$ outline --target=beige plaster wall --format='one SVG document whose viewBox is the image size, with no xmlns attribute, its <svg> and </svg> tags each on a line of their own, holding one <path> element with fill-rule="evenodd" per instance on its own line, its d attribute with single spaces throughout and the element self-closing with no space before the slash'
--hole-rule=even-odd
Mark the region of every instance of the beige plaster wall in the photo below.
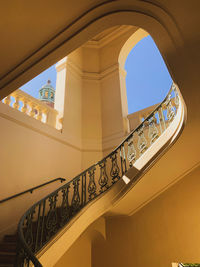
<svg viewBox="0 0 200 267">
<path fill-rule="evenodd" d="M 91 267 L 91 243 L 89 239 L 87 239 L 87 237 L 83 235 L 76 241 L 64 255 L 54 266 L 55 267 L 64 267 L 68 266 L 73 267 Z"/>
<path fill-rule="evenodd" d="M 0 191 L 0 199 L 3 199 L 58 177 L 62 177 L 70 180 L 81 171 L 81 151 L 69 144 L 61 132 L 30 117 L 1 103 L 0 104 L 0 123 L 1 127 L 0 136 L 0 145 L 1 149 L 0 158 L 1 165 L 0 178 L 1 182 Z M 0 205 L 0 212 L 1 216 L 0 223 L 0 237 L 4 233 L 14 229 L 20 217 L 31 205 L 61 185 L 58 181 L 54 183 L 36 191 L 32 194 L 28 194 L 6 202 Z"/>
<path fill-rule="evenodd" d="M 92 263 L 92 244 L 93 242 L 97 242 L 99 240 L 105 240 L 106 238 L 105 223 L 105 219 L 102 217 L 92 223 L 80 236 L 73 244 L 64 254 L 57 262 L 54 266 L 55 267 L 64 267 L 68 266 L 73 267 L 88 267 L 93 266 Z"/>
<path fill-rule="evenodd" d="M 200 249 L 199 245 L 200 227 L 199 223 L 200 219 L 199 205 L 200 201 L 199 189 L 200 183 L 200 167 L 197 167 L 195 170 L 188 174 L 181 180 L 173 186 L 136 213 L 130 217 L 118 217 L 107 218 L 106 228 L 107 238 L 107 242 L 103 241 L 94 243 L 92 250 L 93 267 L 108 266 L 123 266 L 132 267 L 155 266 L 170 267 L 172 262 L 200 262 Z"/>
</svg>

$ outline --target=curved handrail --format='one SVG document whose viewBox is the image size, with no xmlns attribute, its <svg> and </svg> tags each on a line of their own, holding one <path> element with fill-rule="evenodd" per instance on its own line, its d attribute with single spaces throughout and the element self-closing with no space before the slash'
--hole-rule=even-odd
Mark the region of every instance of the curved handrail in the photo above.
<svg viewBox="0 0 200 267">
<path fill-rule="evenodd" d="M 179 267 L 200 267 L 200 264 L 198 263 L 179 263 Z"/>
<path fill-rule="evenodd" d="M 84 207 L 98 196 L 105 192 L 122 177 L 145 152 L 163 133 L 173 121 L 177 113 L 181 99 L 179 93 L 177 86 L 173 83 L 166 97 L 144 121 L 126 137 L 122 143 L 108 155 L 78 175 L 73 179 L 50 194 L 36 203 L 24 214 L 20 220 L 18 227 L 19 245 L 17 266 L 24 266 L 24 263 L 32 262 L 34 266 L 41 267 L 42 265 L 34 255 L 64 226 Z M 109 168 L 109 175 L 107 173 Z"/>
<path fill-rule="evenodd" d="M 50 181 L 39 185 L 31 188 L 22 192 L 16 194 L 4 199 L 0 200 L 0 204 L 7 201 L 22 195 L 28 193 L 28 192 L 33 193 L 33 191 L 48 184 L 52 183 L 56 181 L 60 180 L 61 184 L 64 180 L 65 181 L 67 180 L 63 178 L 56 178 L 54 179 L 53 179 Z"/>
</svg>

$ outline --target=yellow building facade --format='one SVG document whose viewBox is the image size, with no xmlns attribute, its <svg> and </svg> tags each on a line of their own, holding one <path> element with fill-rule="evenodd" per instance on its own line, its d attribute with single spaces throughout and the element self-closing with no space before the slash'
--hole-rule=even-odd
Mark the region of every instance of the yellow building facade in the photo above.
<svg viewBox="0 0 200 267">
<path fill-rule="evenodd" d="M 45 182 L 50 178 L 63 177 L 68 181 L 107 155 L 126 138 L 132 129 L 140 123 L 137 119 L 128 117 L 124 65 L 128 54 L 135 44 L 148 34 L 152 36 L 162 55 L 175 84 L 180 91 L 180 102 L 176 117 L 161 136 L 152 145 L 122 176 L 109 190 L 80 210 L 66 226 L 37 253 L 37 257 L 43 266 L 54 266 L 58 267 L 71 266 L 95 267 L 106 266 L 171 266 L 173 262 L 200 262 L 200 251 L 198 239 L 200 232 L 199 220 L 200 216 L 199 207 L 199 178 L 200 174 L 199 161 L 200 156 L 199 125 L 200 110 L 199 101 L 199 36 L 198 31 L 200 6 L 198 1 L 133 1 L 87 1 L 71 4 L 61 1 L 57 3 L 38 3 L 37 9 L 35 3 L 14 3 L 12 8 L 7 4 L 3 4 L 2 20 L 7 27 L 1 26 L 2 38 L 1 48 L 2 54 L 0 79 L 0 97 L 8 102 L 7 96 L 26 82 L 56 62 L 57 76 L 55 103 L 55 112 L 50 108 L 44 111 L 46 123 L 41 122 L 42 116 L 35 118 L 11 108 L 4 103 L 0 103 L 1 147 L 1 199 L 5 198 Z M 1 217 L 1 237 L 8 233 L 14 233 L 19 220 L 26 210 L 37 201 L 60 186 L 54 183 L 18 198 L 2 203 L 0 207 Z M 26 95 L 17 94 L 15 99 L 23 99 L 24 107 L 27 100 L 40 112 L 44 107 L 34 100 L 28 100 Z M 45 9 L 58 20 L 54 21 L 46 21 L 41 15 Z M 34 17 L 38 18 L 37 22 L 27 25 L 27 14 L 30 22 L 35 22 Z M 10 40 L 15 36 L 15 50 Z M 14 7 L 19 9 L 20 18 L 15 13 Z M 120 147 L 120 158 L 124 154 Z M 9 12 L 9 21 L 6 16 Z"/>
</svg>

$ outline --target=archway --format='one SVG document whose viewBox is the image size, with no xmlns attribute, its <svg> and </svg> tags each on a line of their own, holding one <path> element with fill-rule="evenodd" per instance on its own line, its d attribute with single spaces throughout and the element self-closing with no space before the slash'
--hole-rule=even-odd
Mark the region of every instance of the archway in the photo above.
<svg viewBox="0 0 200 267">
<path fill-rule="evenodd" d="M 128 38 L 121 49 L 118 60 L 119 62 L 120 74 L 120 80 L 122 103 L 123 114 L 127 116 L 129 121 L 127 128 L 131 127 L 131 129 L 135 128 L 142 120 L 145 117 L 162 101 L 167 94 L 172 83 L 172 79 L 169 73 L 166 65 L 154 41 L 151 37 L 148 32 L 140 28 Z"/>
</svg>

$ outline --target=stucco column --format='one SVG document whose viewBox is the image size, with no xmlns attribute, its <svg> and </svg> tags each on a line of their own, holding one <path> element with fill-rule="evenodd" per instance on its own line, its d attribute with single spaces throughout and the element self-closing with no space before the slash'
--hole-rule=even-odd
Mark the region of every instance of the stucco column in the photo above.
<svg viewBox="0 0 200 267">
<path fill-rule="evenodd" d="M 57 122 L 62 129 L 62 133 L 65 138 L 67 142 L 81 150 L 82 143 L 81 138 L 81 106 L 82 106 L 81 102 L 82 92 L 81 93 L 82 87 L 82 73 L 79 64 L 75 61 L 81 57 L 80 51 L 75 51 L 68 56 L 59 61 L 56 66 L 57 72 L 56 92 L 55 99 L 55 108 L 59 113 L 59 121 Z M 62 123 L 61 125 L 60 120 Z"/>
<path fill-rule="evenodd" d="M 67 57 L 65 57 L 56 64 L 57 76 L 56 84 L 55 101 L 54 107 L 58 112 L 58 116 L 56 124 L 56 128 L 58 129 L 62 129 L 62 123 L 64 112 L 64 105 L 66 85 L 67 60 Z"/>
<path fill-rule="evenodd" d="M 126 109 L 127 104 L 126 103 L 126 95 L 125 80 L 124 83 L 124 88 L 121 88 L 121 83 L 120 72 L 118 62 L 109 67 L 105 71 L 101 72 L 102 79 L 101 80 L 101 98 L 102 120 L 102 143 L 104 154 L 106 154 L 121 142 L 127 132 L 126 118 L 127 114 Z M 125 108 L 122 106 L 125 105 Z"/>
<path fill-rule="evenodd" d="M 99 50 L 95 48 L 82 47 L 83 54 L 82 61 L 82 114 L 82 145 L 83 153 L 82 162 L 83 168 L 88 167 L 93 163 L 94 163 L 102 158 L 102 132 L 101 97 L 101 84 L 99 70 Z"/>
</svg>

